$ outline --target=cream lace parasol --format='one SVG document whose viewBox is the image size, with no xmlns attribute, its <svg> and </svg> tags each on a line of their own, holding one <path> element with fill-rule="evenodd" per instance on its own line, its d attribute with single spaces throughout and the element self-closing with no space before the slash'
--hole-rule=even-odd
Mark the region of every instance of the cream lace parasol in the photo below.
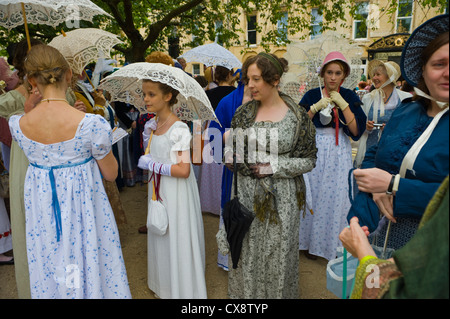
<svg viewBox="0 0 450 319">
<path fill-rule="evenodd" d="M 344 55 L 351 66 L 351 72 L 342 85 L 343 88 L 354 89 L 360 81 L 362 66 L 362 55 L 365 50 L 356 43 L 333 31 L 329 31 L 312 40 L 300 41 L 293 41 L 287 45 L 287 51 L 284 56 L 289 62 L 289 72 L 283 76 L 281 87 L 286 87 L 288 95 L 290 90 L 295 96 L 295 100 L 299 101 L 306 92 L 311 89 L 316 88 L 322 85 L 319 74 L 321 66 L 327 54 L 333 51 L 339 51 Z"/>
<path fill-rule="evenodd" d="M 219 123 L 208 98 L 204 90 L 197 81 L 182 70 L 178 68 L 158 63 L 150 63 L 142 62 L 130 64 L 110 75 L 101 81 L 99 88 L 109 92 L 111 96 L 111 101 L 120 101 L 134 105 L 141 113 L 148 113 L 147 109 L 143 100 L 142 89 L 142 80 L 149 80 L 166 84 L 175 89 L 179 92 L 178 101 L 173 107 L 174 112 L 181 120 L 194 120 L 198 119 L 205 120 L 213 120 Z"/>
<path fill-rule="evenodd" d="M 230 70 L 234 68 L 241 68 L 242 64 L 234 54 L 220 45 L 216 43 L 211 43 L 209 44 L 203 45 L 190 50 L 185 53 L 180 57 L 184 58 L 188 62 L 196 62 L 205 64 L 206 67 L 215 66 L 222 66 Z"/>
<path fill-rule="evenodd" d="M 16 27 L 24 24 L 24 20 L 22 8 L 22 2 L 24 5 L 27 23 L 32 24 L 43 24 L 51 26 L 57 26 L 65 22 L 70 22 L 83 20 L 86 21 L 91 21 L 95 15 L 106 15 L 112 17 L 102 9 L 92 2 L 88 0 L 4 0 L 0 0 L 0 25 L 10 30 Z"/>
<path fill-rule="evenodd" d="M 59 50 L 66 59 L 74 71 L 78 74 L 82 74 L 84 67 L 90 63 L 96 61 L 101 57 L 109 57 L 111 49 L 117 44 L 122 43 L 115 34 L 100 29 L 90 28 L 81 28 L 70 31 L 56 37 L 48 44 Z"/>
</svg>

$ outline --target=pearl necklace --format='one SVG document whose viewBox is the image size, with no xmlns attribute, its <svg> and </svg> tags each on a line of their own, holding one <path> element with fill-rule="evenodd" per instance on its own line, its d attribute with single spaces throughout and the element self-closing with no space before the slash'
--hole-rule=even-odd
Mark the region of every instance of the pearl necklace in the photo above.
<svg viewBox="0 0 450 319">
<path fill-rule="evenodd" d="M 157 130 L 160 130 L 163 126 L 164 128 L 164 126 L 169 120 L 173 114 L 172 112 L 162 125 L 159 126 L 158 124 Z M 159 125 L 159 120 L 158 123 Z"/>
</svg>

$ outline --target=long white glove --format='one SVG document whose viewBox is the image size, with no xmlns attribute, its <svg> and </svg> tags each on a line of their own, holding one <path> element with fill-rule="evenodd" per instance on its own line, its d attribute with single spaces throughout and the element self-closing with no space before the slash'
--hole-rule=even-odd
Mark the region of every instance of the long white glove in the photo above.
<svg viewBox="0 0 450 319">
<path fill-rule="evenodd" d="M 157 126 L 157 124 L 155 118 L 153 118 L 151 119 L 145 123 L 143 133 L 142 132 L 143 138 L 143 143 L 144 149 L 146 149 L 148 145 L 148 140 L 149 142 L 150 136 L 152 131 L 156 130 Z"/>
<path fill-rule="evenodd" d="M 143 132 L 147 135 L 150 135 L 152 130 L 156 130 L 157 126 L 157 122 L 156 122 L 155 118 L 153 118 L 151 119 L 145 123 Z"/>
<path fill-rule="evenodd" d="M 138 162 L 138 167 L 144 170 L 148 170 L 150 172 L 154 172 L 162 175 L 171 176 L 171 168 L 172 164 L 163 164 L 159 162 L 157 162 L 153 160 L 151 155 L 149 154 L 141 156 Z"/>
<path fill-rule="evenodd" d="M 310 111 L 314 114 L 315 114 L 321 110 L 327 107 L 330 102 L 331 104 L 331 98 L 325 97 L 324 97 L 316 103 L 312 105 L 311 104 Z"/>
</svg>

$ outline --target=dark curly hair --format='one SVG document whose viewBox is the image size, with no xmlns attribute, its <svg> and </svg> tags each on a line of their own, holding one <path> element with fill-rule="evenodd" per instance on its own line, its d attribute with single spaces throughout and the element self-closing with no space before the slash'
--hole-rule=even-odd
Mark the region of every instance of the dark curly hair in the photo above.
<svg viewBox="0 0 450 319">
<path fill-rule="evenodd" d="M 247 76 L 248 69 L 251 65 L 256 64 L 261 71 L 263 80 L 268 83 L 274 85 L 275 82 L 281 79 L 281 76 L 279 71 L 275 65 L 271 60 L 266 57 L 262 55 L 256 55 L 248 58 L 244 63 L 242 69 L 242 73 L 243 75 L 242 80 L 247 85 L 249 80 Z M 276 60 L 280 65 L 282 69 L 283 73 L 288 72 L 288 61 L 283 58 L 278 58 L 275 54 L 270 54 L 272 58 Z"/>
</svg>

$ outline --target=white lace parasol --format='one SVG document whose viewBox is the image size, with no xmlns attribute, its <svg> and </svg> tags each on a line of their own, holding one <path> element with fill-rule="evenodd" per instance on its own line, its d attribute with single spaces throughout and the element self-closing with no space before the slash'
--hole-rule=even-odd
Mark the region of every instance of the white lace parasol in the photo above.
<svg viewBox="0 0 450 319">
<path fill-rule="evenodd" d="M 361 59 L 364 49 L 357 44 L 352 42 L 338 33 L 333 31 L 329 31 L 313 40 L 302 41 L 292 41 L 287 47 L 287 51 L 284 56 L 289 62 L 289 72 L 283 76 L 280 87 L 292 92 L 296 100 L 300 101 L 301 97 L 309 90 L 318 87 L 322 84 L 319 75 L 321 66 L 327 54 L 333 51 L 339 51 L 344 55 L 351 66 L 351 72 L 344 82 L 342 87 L 350 89 L 354 89 L 360 80 L 362 63 Z"/>
<path fill-rule="evenodd" d="M 183 58 L 188 62 L 197 62 L 205 64 L 206 67 L 215 66 L 221 66 L 225 67 L 229 69 L 237 68 L 241 68 L 242 64 L 234 54 L 220 45 L 216 43 L 211 43 L 209 44 L 203 45 L 190 50 L 181 56 Z"/>
<path fill-rule="evenodd" d="M 0 0 L 0 25 L 10 30 L 16 27 L 24 24 L 22 5 L 23 2 L 26 16 L 27 23 L 32 24 L 43 24 L 51 26 L 57 26 L 63 22 L 71 23 L 82 20 L 87 21 L 91 21 L 95 15 L 106 15 L 112 17 L 102 9 L 92 2 L 88 0 Z"/>
<path fill-rule="evenodd" d="M 148 113 L 147 109 L 143 100 L 142 89 L 142 80 L 149 80 L 166 84 L 180 92 L 177 98 L 178 102 L 173 107 L 174 112 L 181 120 L 194 120 L 198 119 L 205 120 L 213 120 L 219 123 L 209 100 L 204 90 L 197 81 L 182 70 L 178 68 L 158 63 L 152 63 L 140 62 L 127 65 L 119 70 L 103 79 L 98 88 L 109 92 L 111 96 L 111 101 L 120 101 L 134 105 L 141 113 Z"/>
<path fill-rule="evenodd" d="M 65 33 L 65 35 L 60 35 L 54 38 L 49 44 L 60 51 L 72 68 L 77 74 L 82 74 L 84 67 L 90 63 L 96 61 L 101 57 L 109 57 L 111 49 L 117 44 L 122 43 L 115 34 L 100 29 L 90 28 L 81 28 Z"/>
</svg>

